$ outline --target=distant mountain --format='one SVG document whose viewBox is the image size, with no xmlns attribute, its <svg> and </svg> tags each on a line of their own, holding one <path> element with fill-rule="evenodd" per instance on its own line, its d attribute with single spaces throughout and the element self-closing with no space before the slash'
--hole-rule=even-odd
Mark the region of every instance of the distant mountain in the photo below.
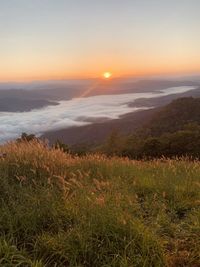
<svg viewBox="0 0 200 267">
<path fill-rule="evenodd" d="M 7 97 L 4 97 L 0 98 L 0 112 L 22 112 L 29 111 L 35 109 L 42 108 L 46 106 L 53 105 L 57 105 L 57 103 L 56 102 L 40 99 L 31 99 L 21 98 Z"/>
<path fill-rule="evenodd" d="M 112 79 L 108 81 L 105 81 L 101 79 L 65 81 L 56 81 L 52 82 L 48 81 L 44 82 L 20 84 L 0 84 L 0 99 L 4 97 L 22 98 L 31 99 L 40 99 L 56 101 L 61 100 L 68 100 L 75 97 L 79 97 L 82 95 L 86 96 L 103 95 L 121 94 L 128 93 L 135 93 L 152 92 L 157 91 L 171 87 L 186 86 L 200 86 L 200 81 L 196 80 L 192 81 L 193 80 L 177 80 L 141 80 L 125 79 L 120 78 L 116 79 Z"/>
</svg>

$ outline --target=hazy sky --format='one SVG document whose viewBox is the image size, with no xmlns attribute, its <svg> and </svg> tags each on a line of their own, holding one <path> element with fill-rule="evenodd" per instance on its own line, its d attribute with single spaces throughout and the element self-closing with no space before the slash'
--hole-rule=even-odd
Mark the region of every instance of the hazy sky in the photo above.
<svg viewBox="0 0 200 267">
<path fill-rule="evenodd" d="M 200 0 L 0 0 L 0 80 L 11 80 L 42 79 L 72 77 L 92 77 L 99 76 L 103 72 L 109 70 L 116 76 L 146 74 L 200 72 Z"/>
</svg>

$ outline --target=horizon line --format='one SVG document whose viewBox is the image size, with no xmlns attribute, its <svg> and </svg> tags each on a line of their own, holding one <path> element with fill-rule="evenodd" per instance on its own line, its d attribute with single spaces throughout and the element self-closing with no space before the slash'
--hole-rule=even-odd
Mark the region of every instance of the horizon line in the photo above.
<svg viewBox="0 0 200 267">
<path fill-rule="evenodd" d="M 42 78 L 38 78 L 16 79 L 4 80 L 0 80 L 0 84 L 15 83 L 27 83 L 44 82 L 69 81 L 74 81 L 79 80 L 81 81 L 103 79 L 102 76 L 86 77 L 76 76 L 78 77 L 68 77 Z M 118 75 L 114 76 L 114 74 L 110 80 L 123 79 L 127 79 L 136 78 L 134 79 L 141 78 L 155 78 L 174 77 L 186 77 L 186 76 L 190 77 L 194 76 L 198 76 L 200 75 L 200 71 L 198 72 L 188 72 L 174 73 L 170 73 L 150 74 L 145 74 L 147 75 L 141 74 L 136 75 L 132 74 L 122 75 L 123 76 Z"/>
</svg>

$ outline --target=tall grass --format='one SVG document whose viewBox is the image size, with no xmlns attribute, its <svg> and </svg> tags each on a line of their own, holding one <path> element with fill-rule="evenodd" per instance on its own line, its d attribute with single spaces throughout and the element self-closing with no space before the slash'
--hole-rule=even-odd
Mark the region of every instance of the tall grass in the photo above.
<svg viewBox="0 0 200 267">
<path fill-rule="evenodd" d="M 6 157 L 0 159 L 0 266 L 49 266 L 134 267 L 145 267 L 182 266 L 195 267 L 200 266 L 200 171 L 200 164 L 197 160 L 192 162 L 186 159 L 146 161 L 131 161 L 127 159 L 114 158 L 110 159 L 101 155 L 91 155 L 79 158 L 70 156 L 57 149 L 49 149 L 44 144 L 36 142 L 25 143 L 11 143 L 0 147 L 0 153 L 6 153 Z"/>
</svg>

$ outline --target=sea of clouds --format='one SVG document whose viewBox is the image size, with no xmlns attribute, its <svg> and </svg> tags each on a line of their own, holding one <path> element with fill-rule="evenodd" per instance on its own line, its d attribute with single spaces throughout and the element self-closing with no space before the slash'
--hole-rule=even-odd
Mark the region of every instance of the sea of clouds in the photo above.
<svg viewBox="0 0 200 267">
<path fill-rule="evenodd" d="M 28 112 L 18 112 L 12 113 L 4 112 L 0 112 L 0 143 L 17 138 L 23 132 L 37 134 L 39 137 L 43 132 L 70 127 L 90 124 L 92 119 L 98 119 L 103 118 L 112 119 L 116 119 L 120 116 L 134 111 L 148 109 L 147 107 L 133 107 L 129 106 L 129 103 L 134 103 L 135 99 L 146 98 L 152 98 L 181 93 L 195 89 L 197 89 L 193 86 L 183 86 L 179 87 L 174 87 L 151 93 L 134 93 L 115 95 L 102 95 L 79 98 L 75 98 L 68 101 L 60 101 L 58 106 L 48 106 L 44 108 L 30 111 Z"/>
</svg>

